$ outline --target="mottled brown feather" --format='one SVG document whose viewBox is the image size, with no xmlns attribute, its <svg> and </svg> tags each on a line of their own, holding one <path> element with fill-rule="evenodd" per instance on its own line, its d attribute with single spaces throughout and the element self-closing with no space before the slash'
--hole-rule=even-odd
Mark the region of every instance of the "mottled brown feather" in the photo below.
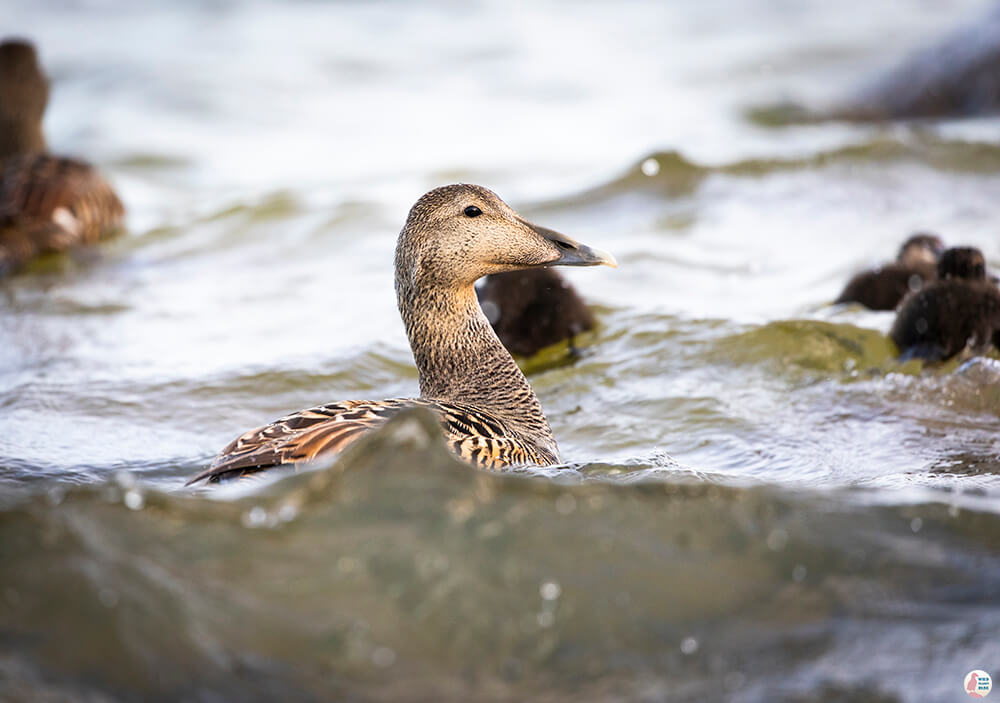
<svg viewBox="0 0 1000 703">
<path fill-rule="evenodd" d="M 446 441 L 454 452 L 470 463 L 493 469 L 510 465 L 532 463 L 552 463 L 557 457 L 528 449 L 521 440 L 507 436 L 509 432 L 502 421 L 486 412 L 458 404 L 416 399 L 390 399 L 381 401 L 343 401 L 315 407 L 294 413 L 242 435 L 225 447 L 210 467 L 188 483 L 194 483 L 206 479 L 212 482 L 248 475 L 275 466 L 310 461 L 339 453 L 366 432 L 382 425 L 391 417 L 406 408 L 421 407 L 429 409 L 437 415 Z"/>
</svg>

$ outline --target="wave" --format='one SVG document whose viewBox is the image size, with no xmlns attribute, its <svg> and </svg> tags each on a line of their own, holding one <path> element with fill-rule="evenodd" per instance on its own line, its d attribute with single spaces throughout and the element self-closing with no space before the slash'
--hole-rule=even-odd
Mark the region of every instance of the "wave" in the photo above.
<svg viewBox="0 0 1000 703">
<path fill-rule="evenodd" d="M 667 481 L 551 480 L 471 469 L 447 454 L 432 418 L 416 413 L 400 416 L 327 467 L 253 485 L 228 498 L 149 489 L 126 478 L 100 486 L 24 495 L 0 511 L 0 630 L 0 679 L 0 698 L 18 701 L 58 695 L 114 700 L 431 699 L 440 700 L 633 699 L 655 688 L 658 700 L 713 699 L 722 691 L 748 701 L 822 700 L 823 691 L 846 691 L 851 701 L 891 690 L 898 701 L 944 699 L 958 684 L 940 673 L 970 669 L 1000 624 L 997 585 L 1000 581 L 1000 516 L 922 498 L 905 505 L 865 505 L 861 490 L 825 493 L 721 485 L 691 477 Z M 887 666 L 897 673 L 889 689 L 880 683 Z"/>
</svg>

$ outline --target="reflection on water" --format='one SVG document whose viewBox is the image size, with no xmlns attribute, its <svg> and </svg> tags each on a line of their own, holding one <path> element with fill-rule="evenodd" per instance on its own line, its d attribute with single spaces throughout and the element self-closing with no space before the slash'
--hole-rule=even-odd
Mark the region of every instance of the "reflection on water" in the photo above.
<svg viewBox="0 0 1000 703">
<path fill-rule="evenodd" d="M 1000 265 L 998 120 L 867 126 L 830 123 L 771 130 L 745 120 L 745 108 L 791 96 L 820 103 L 985 6 L 974 0 L 940 6 L 901 0 L 852 7 L 834 3 L 530 3 L 249 3 L 23 3 L 6 8 L 7 31 L 34 37 L 55 84 L 46 126 L 54 149 L 88 156 L 108 172 L 129 207 L 130 234 L 95 251 L 43 262 L 0 289 L 0 699 L 213 700 L 309 699 L 875 701 L 954 701 L 964 673 L 976 667 L 997 674 L 1000 395 L 995 358 L 932 369 L 897 362 L 885 334 L 893 316 L 826 306 L 852 272 L 888 258 L 912 229 L 937 230 L 947 242 L 975 245 Z M 528 367 L 568 465 L 501 476 L 468 470 L 447 459 L 411 418 L 328 470 L 201 496 L 179 487 L 240 431 L 321 401 L 413 395 L 417 382 L 392 293 L 392 251 L 407 208 L 425 189 L 459 179 L 483 182 L 532 219 L 614 252 L 620 269 L 566 274 L 596 308 L 599 325 L 573 364 L 553 355 Z"/>
</svg>

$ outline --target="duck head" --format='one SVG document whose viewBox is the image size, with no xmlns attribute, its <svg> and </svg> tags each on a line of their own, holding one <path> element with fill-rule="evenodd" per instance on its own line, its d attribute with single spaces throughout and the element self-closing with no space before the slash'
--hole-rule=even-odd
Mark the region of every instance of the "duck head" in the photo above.
<svg viewBox="0 0 1000 703">
<path fill-rule="evenodd" d="M 610 253 L 588 246 L 554 230 L 534 224 L 523 218 L 488 188 L 476 185 L 460 184 L 437 188 L 422 196 L 411 209 L 399 239 L 396 252 L 397 277 L 407 272 L 416 285 L 458 287 L 470 286 L 485 275 L 546 266 L 618 266 Z"/>
<path fill-rule="evenodd" d="M 954 247 L 946 250 L 942 255 L 938 264 L 938 278 L 943 279 L 958 279 L 978 281 L 986 281 L 986 265 L 984 256 L 979 249 L 972 247 Z"/>
<path fill-rule="evenodd" d="M 945 245 L 939 236 L 929 233 L 922 233 L 913 234 L 903 243 L 897 256 L 897 261 L 902 264 L 910 266 L 916 266 L 920 264 L 936 264 L 945 249 Z"/>
</svg>

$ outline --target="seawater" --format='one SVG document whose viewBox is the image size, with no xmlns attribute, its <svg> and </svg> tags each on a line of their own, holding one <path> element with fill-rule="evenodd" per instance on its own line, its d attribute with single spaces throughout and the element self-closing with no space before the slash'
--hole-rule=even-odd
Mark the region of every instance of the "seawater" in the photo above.
<svg viewBox="0 0 1000 703">
<path fill-rule="evenodd" d="M 283 3 L 21 3 L 5 6 L 6 32 L 33 37 L 54 83 L 46 127 L 53 150 L 89 157 L 108 173 L 129 207 L 129 234 L 95 250 L 42 262 L 0 287 L 0 698 L 14 700 L 518 700 L 957 701 L 968 670 L 1000 671 L 1000 530 L 1000 372 L 995 358 L 964 360 L 930 370 L 898 363 L 885 334 L 893 316 L 827 306 L 851 272 L 890 258 L 912 229 L 934 229 L 950 242 L 977 245 L 999 266 L 1000 121 L 994 118 L 889 126 L 819 124 L 770 130 L 746 119 L 748 108 L 791 97 L 820 104 L 988 7 L 983 3 L 688 3 Z M 487 184 L 529 218 L 615 253 L 620 269 L 568 271 L 566 275 L 596 308 L 601 325 L 572 364 L 558 357 L 526 366 L 562 448 L 565 466 L 496 475 L 470 470 L 446 456 L 420 416 L 403 419 L 330 467 L 226 490 L 192 493 L 181 486 L 239 432 L 318 402 L 415 394 L 416 378 L 392 291 L 392 251 L 409 204 L 430 187 L 459 180 Z"/>
</svg>

